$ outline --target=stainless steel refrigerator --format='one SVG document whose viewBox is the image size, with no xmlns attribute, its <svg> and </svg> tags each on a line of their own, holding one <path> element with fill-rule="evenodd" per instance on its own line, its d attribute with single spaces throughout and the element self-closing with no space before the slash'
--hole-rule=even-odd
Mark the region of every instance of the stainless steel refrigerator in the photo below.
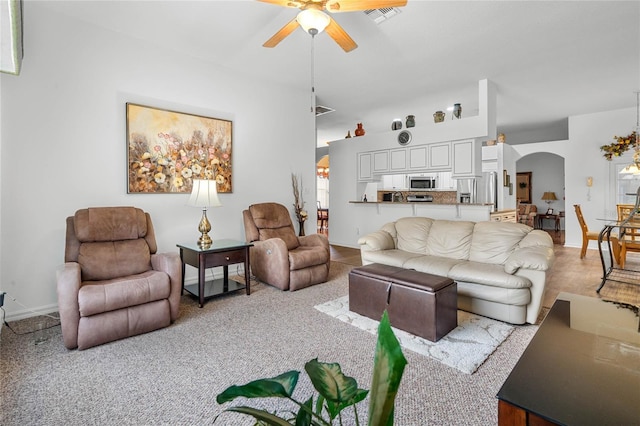
<svg viewBox="0 0 640 426">
<path fill-rule="evenodd" d="M 477 183 L 478 191 L 477 203 L 481 203 L 492 204 L 492 212 L 496 211 L 498 207 L 497 192 L 497 172 L 494 171 L 490 172 L 483 172 Z"/>
</svg>

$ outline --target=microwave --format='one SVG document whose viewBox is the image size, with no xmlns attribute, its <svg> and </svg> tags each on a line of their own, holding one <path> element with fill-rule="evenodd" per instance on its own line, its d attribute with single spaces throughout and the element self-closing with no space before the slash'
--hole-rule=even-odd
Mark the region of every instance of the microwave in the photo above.
<svg viewBox="0 0 640 426">
<path fill-rule="evenodd" d="M 409 190 L 414 191 L 427 190 L 436 189 L 436 177 L 418 176 L 409 176 Z"/>
</svg>

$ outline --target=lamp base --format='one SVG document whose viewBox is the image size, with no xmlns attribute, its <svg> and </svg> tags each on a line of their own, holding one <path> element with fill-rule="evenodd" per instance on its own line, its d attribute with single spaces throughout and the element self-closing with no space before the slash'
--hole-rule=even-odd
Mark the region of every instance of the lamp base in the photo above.
<svg viewBox="0 0 640 426">
<path fill-rule="evenodd" d="M 213 241 L 208 234 L 211 229 L 211 225 L 206 215 L 206 208 L 203 208 L 203 214 L 200 222 L 198 227 L 198 231 L 202 233 L 198 241 L 198 246 L 205 249 L 208 248 L 212 245 Z"/>
<path fill-rule="evenodd" d="M 204 249 L 210 248 L 213 242 L 213 241 L 206 232 L 205 234 L 204 232 L 198 240 L 198 246 Z"/>
</svg>

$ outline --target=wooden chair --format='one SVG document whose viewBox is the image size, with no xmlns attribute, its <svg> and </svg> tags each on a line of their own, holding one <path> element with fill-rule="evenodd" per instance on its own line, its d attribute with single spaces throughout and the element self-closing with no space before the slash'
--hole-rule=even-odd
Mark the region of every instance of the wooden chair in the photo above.
<svg viewBox="0 0 640 426">
<path fill-rule="evenodd" d="M 318 229 L 323 230 L 327 230 L 328 228 L 328 209 L 322 209 L 320 201 L 317 201 L 317 213 Z"/>
<path fill-rule="evenodd" d="M 580 260 L 586 256 L 586 252 L 588 245 L 589 240 L 593 240 L 597 241 L 599 236 L 598 232 L 589 231 L 582 214 L 580 204 L 573 205 L 582 231 L 582 235 L 583 241 L 580 256 Z"/>
<path fill-rule="evenodd" d="M 621 229 L 619 240 L 617 239 L 619 250 L 619 254 L 616 260 L 620 267 L 624 269 L 626 262 L 626 255 L 628 251 L 640 252 L 640 229 L 632 228 L 626 227 L 628 228 L 624 228 L 624 234 Z M 631 204 L 617 204 L 618 221 L 628 220 L 628 223 L 634 226 L 640 225 L 640 214 L 637 212 L 634 213 L 635 205 Z"/>
</svg>

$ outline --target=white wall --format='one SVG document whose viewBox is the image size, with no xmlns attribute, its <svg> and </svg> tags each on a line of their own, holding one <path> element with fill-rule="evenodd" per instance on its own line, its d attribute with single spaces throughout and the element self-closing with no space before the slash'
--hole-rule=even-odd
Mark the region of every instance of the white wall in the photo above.
<svg viewBox="0 0 640 426">
<path fill-rule="evenodd" d="M 209 217 L 213 225 L 212 237 L 245 240 L 241 213 L 249 204 L 273 200 L 292 208 L 291 173 L 301 173 L 305 190 L 303 194 L 311 214 L 315 214 L 315 154 L 314 119 L 309 108 L 309 95 L 231 73 L 180 53 L 163 49 L 54 13 L 37 2 L 24 2 L 25 56 L 21 76 L 1 75 L 1 157 L 0 288 L 31 309 L 56 309 L 55 272 L 63 262 L 65 218 L 81 208 L 92 206 L 133 205 L 148 211 L 153 219 L 160 251 L 177 251 L 176 243 L 196 240 L 201 210 L 186 206 L 187 194 L 130 195 L 126 193 L 126 156 L 125 101 L 233 120 L 233 193 L 219 195 L 223 206 L 210 210 Z M 27 310 L 5 299 L 9 319 L 29 315 Z M 307 221 L 307 233 L 315 232 L 315 221 Z M 285 108 L 273 108 L 274 98 Z"/>
<path fill-rule="evenodd" d="M 580 204 L 586 222 L 590 230 L 599 231 L 603 225 L 602 218 L 615 217 L 615 196 L 612 185 L 611 168 L 616 162 L 629 163 L 632 159 L 632 154 L 628 153 L 612 162 L 607 161 L 600 150 L 600 146 L 613 142 L 614 135 L 627 135 L 633 130 L 636 118 L 635 107 L 617 110 L 569 117 L 569 140 L 515 145 L 513 147 L 520 157 L 533 153 L 544 152 L 559 155 L 565 159 L 565 246 L 582 247 L 582 234 L 572 205 Z M 585 179 L 590 176 L 594 178 L 589 198 Z M 597 249 L 597 242 L 591 241 L 589 248 Z"/>
</svg>

